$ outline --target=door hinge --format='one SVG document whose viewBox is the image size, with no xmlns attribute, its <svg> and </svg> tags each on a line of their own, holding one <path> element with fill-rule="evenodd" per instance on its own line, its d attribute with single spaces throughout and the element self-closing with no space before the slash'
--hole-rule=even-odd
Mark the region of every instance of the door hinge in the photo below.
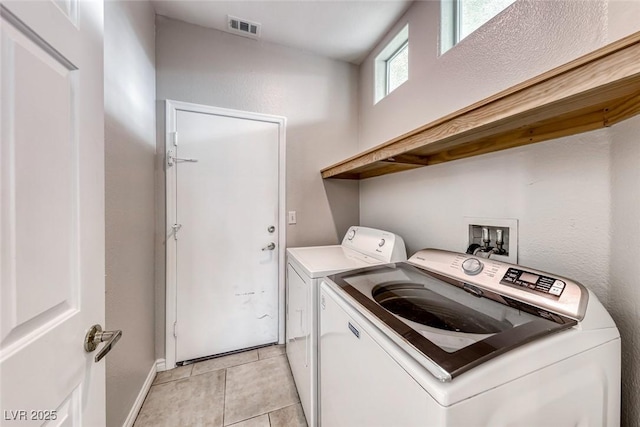
<svg viewBox="0 0 640 427">
<path fill-rule="evenodd" d="M 177 131 L 172 133 L 173 143 L 174 146 L 177 146 L 178 144 L 178 133 Z"/>
<path fill-rule="evenodd" d="M 173 327 L 173 335 L 176 339 L 177 337 L 177 322 L 174 322 Z"/>
</svg>

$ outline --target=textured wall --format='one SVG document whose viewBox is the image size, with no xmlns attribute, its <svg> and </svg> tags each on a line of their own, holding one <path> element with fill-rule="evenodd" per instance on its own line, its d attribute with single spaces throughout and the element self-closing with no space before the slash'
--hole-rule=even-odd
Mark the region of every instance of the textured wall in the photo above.
<svg viewBox="0 0 640 427">
<path fill-rule="evenodd" d="M 622 360 L 623 404 L 626 426 L 640 426 L 640 398 L 638 394 L 640 386 L 640 265 L 638 252 L 640 248 L 640 117 L 635 117 L 612 128 L 611 159 L 611 236 L 610 293 L 607 305 L 623 337 L 622 346 L 623 351 Z"/>
<path fill-rule="evenodd" d="M 640 247 L 639 217 L 638 140 L 640 121 L 633 119 L 616 127 L 429 167 L 409 172 L 361 181 L 361 225 L 391 229 L 406 238 L 409 253 L 428 246 L 457 250 L 464 250 L 463 217 L 518 218 L 520 227 L 519 242 L 520 263 L 575 278 L 594 291 L 611 312 L 620 327 L 623 339 L 623 425 L 640 426 L 640 404 L 637 397 L 640 368 L 637 332 L 640 328 L 640 307 L 637 254 Z M 371 147 L 575 58 L 640 29 L 640 1 L 545 1 L 519 0 L 501 14 L 442 56 L 438 56 L 439 2 L 416 2 L 360 67 L 360 150 Z M 408 22 L 410 27 L 410 79 L 377 105 L 373 104 L 373 60 L 386 41 Z"/>
<path fill-rule="evenodd" d="M 154 11 L 149 2 L 107 1 L 105 5 L 105 118 L 106 224 L 106 329 L 123 329 L 123 337 L 106 359 L 107 385 L 107 426 L 122 426 L 155 362 L 154 347 L 154 173 L 155 147 L 155 34 Z"/>
<path fill-rule="evenodd" d="M 367 148 L 434 120 L 584 54 L 602 45 L 606 38 L 607 11 L 605 2 L 519 0 L 444 54 L 439 56 L 439 2 L 416 2 L 384 40 L 363 63 L 360 70 L 360 148 Z M 373 62 L 377 54 L 405 23 L 409 23 L 410 53 L 410 79 L 378 104 L 373 104 Z"/>
<path fill-rule="evenodd" d="M 357 152 L 357 67 L 343 62 L 327 59 L 298 50 L 234 35 L 158 16 L 157 21 L 157 97 L 159 101 L 170 99 L 261 113 L 286 116 L 287 210 L 296 210 L 298 224 L 287 227 L 287 246 L 299 246 L 337 243 L 349 226 L 358 222 L 358 184 L 354 182 L 323 182 L 319 173 L 321 168 Z M 164 281 L 158 281 L 157 321 L 160 336 L 164 332 Z M 164 343 L 158 343 L 159 356 L 163 354 Z M 164 190 L 161 184 L 159 190 L 161 198 Z M 165 250 L 160 240 L 158 250 Z"/>
<path fill-rule="evenodd" d="M 571 277 L 587 285 L 603 299 L 607 298 L 608 281 L 610 217 L 609 174 L 609 143 L 604 130 L 529 147 L 523 147 L 468 159 L 432 166 L 428 168 L 361 181 L 361 213 L 363 225 L 388 226 L 405 238 L 409 254 L 425 247 L 432 247 L 464 251 L 467 234 L 463 221 L 464 217 L 515 218 L 519 219 L 519 263 Z"/>
</svg>

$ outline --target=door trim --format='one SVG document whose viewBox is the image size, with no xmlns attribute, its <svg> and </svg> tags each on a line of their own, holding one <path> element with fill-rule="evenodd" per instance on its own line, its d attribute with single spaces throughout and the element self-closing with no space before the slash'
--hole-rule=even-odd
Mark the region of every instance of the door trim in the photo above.
<svg viewBox="0 0 640 427">
<path fill-rule="evenodd" d="M 167 161 L 168 151 L 172 148 L 176 127 L 177 111 L 185 111 L 273 123 L 278 125 L 278 257 L 278 343 L 283 344 L 285 340 L 285 287 L 286 207 L 286 141 L 285 136 L 286 118 L 281 116 L 269 115 L 171 100 L 165 100 L 165 150 L 163 163 L 165 174 L 165 191 L 166 201 L 165 208 L 166 218 L 164 226 L 165 230 L 166 290 L 165 313 L 165 347 L 166 369 L 173 369 L 176 365 L 176 338 L 174 334 L 174 325 L 177 319 L 177 296 L 176 245 L 171 243 L 170 234 L 172 230 L 170 225 L 175 223 L 176 204 L 175 191 L 175 173 L 171 173 L 167 168 Z"/>
</svg>

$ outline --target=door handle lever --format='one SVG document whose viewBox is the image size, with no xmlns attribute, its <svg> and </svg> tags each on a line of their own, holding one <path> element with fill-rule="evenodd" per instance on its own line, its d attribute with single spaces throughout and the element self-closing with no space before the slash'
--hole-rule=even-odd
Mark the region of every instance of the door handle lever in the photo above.
<svg viewBox="0 0 640 427">
<path fill-rule="evenodd" d="M 274 250 L 275 248 L 275 244 L 274 242 L 270 242 L 266 247 L 262 248 L 262 251 L 270 250 Z"/>
<path fill-rule="evenodd" d="M 92 326 L 85 336 L 84 348 L 86 352 L 93 352 L 101 342 L 106 342 L 105 346 L 96 355 L 93 361 L 98 362 L 108 354 L 122 336 L 122 330 L 108 331 L 103 331 L 100 325 L 97 324 Z"/>
<path fill-rule="evenodd" d="M 177 163 L 182 162 L 190 162 L 195 163 L 199 161 L 197 159 L 189 158 L 183 158 L 175 157 L 173 153 L 173 150 L 170 150 L 167 155 L 167 165 L 170 167 Z"/>
</svg>

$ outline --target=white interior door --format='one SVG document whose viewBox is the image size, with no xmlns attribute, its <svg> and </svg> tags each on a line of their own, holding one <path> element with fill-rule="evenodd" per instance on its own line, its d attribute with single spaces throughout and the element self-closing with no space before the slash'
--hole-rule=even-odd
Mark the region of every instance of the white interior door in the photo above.
<svg viewBox="0 0 640 427">
<path fill-rule="evenodd" d="M 101 426 L 105 424 L 105 362 L 94 363 L 93 354 L 86 353 L 83 347 L 85 335 L 91 325 L 104 323 L 104 234 L 103 9 L 102 2 L 63 1 L 3 2 L 1 6 L 1 118 L 0 181 L 1 190 L 0 229 L 1 320 L 0 329 L 0 400 L 2 425 L 65 425 Z"/>
<path fill-rule="evenodd" d="M 173 243 L 176 249 L 176 278 L 177 300 L 176 353 L 178 362 L 271 343 L 278 342 L 279 310 L 279 140 L 280 124 L 237 116 L 178 110 L 176 116 L 177 145 L 172 146 L 172 155 L 178 158 L 170 168 L 175 175 L 176 190 L 175 217 L 179 228 L 174 235 Z"/>
</svg>

